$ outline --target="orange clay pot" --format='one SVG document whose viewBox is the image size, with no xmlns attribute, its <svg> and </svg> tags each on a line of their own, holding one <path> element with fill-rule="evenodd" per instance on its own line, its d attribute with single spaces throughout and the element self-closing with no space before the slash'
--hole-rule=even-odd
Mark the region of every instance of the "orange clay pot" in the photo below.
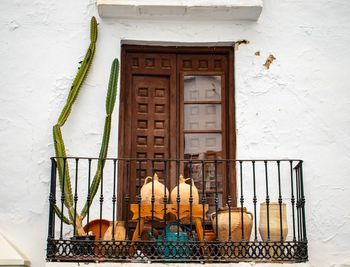
<svg viewBox="0 0 350 267">
<path fill-rule="evenodd" d="M 155 172 L 152 182 L 152 177 L 150 176 L 146 177 L 144 184 L 141 189 L 141 202 L 147 204 L 151 204 L 152 194 L 152 184 L 153 183 L 153 187 L 153 192 L 155 200 L 154 204 L 164 204 L 164 190 L 166 190 L 166 195 L 169 196 L 169 191 L 165 186 L 165 185 L 159 182 L 159 179 L 157 174 Z M 151 182 L 148 182 L 148 180 L 151 180 Z"/>
<path fill-rule="evenodd" d="M 189 199 L 191 195 L 191 185 L 186 183 L 187 180 L 192 180 L 192 192 L 193 204 L 198 204 L 199 202 L 199 197 L 198 190 L 195 185 L 193 179 L 189 178 L 185 179 L 181 174 L 179 178 L 179 183 L 178 187 L 176 186 L 171 192 L 170 198 L 171 202 L 171 203 L 175 204 L 177 203 L 176 201 L 178 193 L 178 188 L 179 186 L 180 204 L 190 204 Z"/>
</svg>

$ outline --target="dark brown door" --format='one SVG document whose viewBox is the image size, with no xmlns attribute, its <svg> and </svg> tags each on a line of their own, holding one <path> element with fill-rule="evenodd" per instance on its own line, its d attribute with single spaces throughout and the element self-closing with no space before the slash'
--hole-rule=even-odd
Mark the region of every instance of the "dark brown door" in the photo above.
<svg viewBox="0 0 350 267">
<path fill-rule="evenodd" d="M 121 95 L 119 141 L 119 157 L 123 158 L 152 159 L 163 159 L 176 158 L 176 138 L 174 130 L 176 126 L 176 58 L 175 54 L 125 53 L 125 50 L 123 54 L 122 71 L 122 84 L 124 84 Z M 152 165 L 150 161 L 130 161 L 129 185 L 130 201 L 135 203 L 136 199 L 136 195 L 143 183 L 145 178 L 155 172 L 159 175 L 160 181 L 164 183 L 164 174 L 165 164 L 161 162 L 157 162 Z M 126 173 L 125 164 L 119 168 L 120 177 L 125 177 L 118 180 L 119 193 L 119 204 L 123 201 L 122 197 L 126 191 Z M 122 205 L 119 205 L 118 214 L 121 214 Z M 167 186 L 170 187 L 170 180 Z"/>
<path fill-rule="evenodd" d="M 121 96 L 119 130 L 119 158 L 156 159 L 235 159 L 235 129 L 234 106 L 233 69 L 233 48 L 193 48 L 122 46 Z M 174 163 L 167 166 L 163 162 L 153 163 L 145 161 L 136 163 L 132 161 L 129 170 L 127 182 L 125 166 L 119 166 L 118 181 L 119 203 L 123 203 L 123 197 L 128 190 L 131 203 L 136 203 L 136 196 L 146 177 L 156 172 L 163 183 L 165 175 L 167 187 L 171 190 L 176 184 L 176 172 Z M 207 164 L 204 169 L 194 164 L 191 175 L 200 191 L 205 190 L 208 203 L 214 202 L 213 173 L 213 166 Z M 228 175 L 225 164 L 220 164 L 216 170 L 221 206 L 227 193 L 227 183 L 230 183 L 231 196 L 235 205 L 235 174 L 233 165 Z M 186 164 L 182 164 L 180 172 L 188 175 Z M 121 216 L 123 205 L 118 205 L 118 215 Z M 205 172 L 205 182 L 201 181 L 203 172 Z"/>
</svg>

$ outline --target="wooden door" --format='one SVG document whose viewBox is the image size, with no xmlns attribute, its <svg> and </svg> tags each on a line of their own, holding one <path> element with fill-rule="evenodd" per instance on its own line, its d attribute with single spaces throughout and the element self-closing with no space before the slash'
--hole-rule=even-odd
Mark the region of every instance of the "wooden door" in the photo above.
<svg viewBox="0 0 350 267">
<path fill-rule="evenodd" d="M 221 48 L 193 48 L 130 46 L 122 46 L 122 80 L 119 127 L 119 158 L 154 159 L 202 159 L 206 160 L 225 159 L 235 159 L 236 155 L 233 71 L 233 49 L 229 47 Z M 236 206 L 236 189 L 235 168 L 233 164 L 228 170 L 225 163 L 220 163 L 215 171 L 213 166 L 209 164 L 202 166 L 191 163 L 191 174 L 188 170 L 189 166 L 185 163 L 180 165 L 180 172 L 194 179 L 201 196 L 204 191 L 209 205 L 214 206 L 214 192 L 213 187 L 218 186 L 219 202 L 220 206 L 224 205 L 229 190 L 233 201 Z M 150 161 L 143 161 L 138 163 L 134 162 L 127 173 L 124 166 L 119 166 L 118 175 L 118 189 L 119 203 L 124 203 L 123 198 L 125 194 L 129 194 L 131 203 L 136 203 L 136 197 L 146 177 L 156 172 L 163 183 L 165 177 L 167 187 L 171 191 L 176 184 L 178 170 L 174 164 L 166 166 L 164 162 L 157 162 L 152 165 Z M 123 205 L 118 205 L 118 217 L 122 214 Z M 201 177 L 204 172 L 204 183 Z"/>
<path fill-rule="evenodd" d="M 125 85 L 125 90 L 122 90 L 120 116 L 120 122 L 121 128 L 119 142 L 119 157 L 123 158 L 148 159 L 163 159 L 176 158 L 176 139 L 175 135 L 176 123 L 176 57 L 172 54 L 124 53 L 123 58 L 125 61 L 122 81 Z M 161 182 L 164 183 L 164 176 L 170 177 L 169 167 L 167 165 L 168 173 L 164 171 L 166 167 L 163 161 L 156 162 L 152 165 L 150 161 L 131 161 L 129 171 L 131 173 L 126 173 L 125 164 L 120 164 L 118 177 L 124 177 L 118 180 L 118 187 L 123 189 L 118 192 L 128 192 L 130 196 L 130 202 L 135 203 L 140 186 L 142 186 L 145 178 L 156 172 L 159 177 Z M 124 194 L 119 194 L 120 203 L 122 203 Z M 122 205 L 119 205 L 118 214 L 121 214 Z M 167 179 L 167 186 L 170 187 L 170 179 Z"/>
</svg>

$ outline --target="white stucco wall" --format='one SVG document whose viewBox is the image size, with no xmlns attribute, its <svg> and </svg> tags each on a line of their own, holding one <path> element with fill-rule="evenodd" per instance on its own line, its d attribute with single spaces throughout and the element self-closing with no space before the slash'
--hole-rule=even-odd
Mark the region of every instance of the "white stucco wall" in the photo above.
<svg viewBox="0 0 350 267">
<path fill-rule="evenodd" d="M 95 60 L 72 114 L 64 130 L 66 144 L 70 155 L 94 156 L 98 154 L 103 126 L 105 95 L 111 62 L 114 57 L 119 57 L 121 40 L 137 40 L 179 42 L 227 42 L 245 39 L 250 40 L 250 45 L 241 45 L 236 54 L 237 150 L 239 158 L 301 158 L 306 161 L 304 166 L 309 255 L 312 266 L 350 266 L 350 181 L 350 92 L 349 88 L 350 50 L 350 2 L 346 0 L 282 0 L 265 0 L 262 14 L 258 22 L 202 21 L 142 21 L 99 19 L 94 0 L 25 0 L 1 0 L 0 5 L 0 183 L 0 231 L 23 251 L 35 267 L 44 266 L 48 213 L 48 196 L 50 172 L 49 157 L 53 155 L 51 129 L 62 107 L 79 62 L 83 57 L 89 41 L 89 20 L 92 15 L 96 15 L 99 23 L 99 35 Z M 116 156 L 117 138 L 117 111 L 114 116 L 109 155 Z M 268 71 L 262 65 L 270 52 L 277 58 Z M 253 55 L 259 49 L 261 57 Z"/>
</svg>

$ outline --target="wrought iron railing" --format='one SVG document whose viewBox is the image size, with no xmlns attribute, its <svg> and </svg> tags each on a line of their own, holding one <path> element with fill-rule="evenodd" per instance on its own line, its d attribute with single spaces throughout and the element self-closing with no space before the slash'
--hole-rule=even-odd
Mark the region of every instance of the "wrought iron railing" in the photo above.
<svg viewBox="0 0 350 267">
<path fill-rule="evenodd" d="M 161 159 L 128 159 L 106 158 L 107 159 L 67 157 L 68 158 L 52 158 L 47 254 L 48 261 L 180 262 L 224 262 L 257 261 L 303 262 L 308 260 L 305 215 L 305 201 L 303 183 L 303 162 L 299 160 L 230 160 L 216 159 L 212 160 L 190 159 L 183 160 Z M 182 174 L 193 179 L 193 183 L 187 181 L 187 186 L 179 186 L 179 176 Z M 157 174 L 160 180 L 170 191 L 160 185 L 153 179 L 145 177 Z M 104 168 L 101 174 L 93 175 L 97 164 L 103 164 Z M 141 186 L 148 181 L 149 193 Z M 171 190 L 176 187 L 171 197 Z"/>
</svg>

